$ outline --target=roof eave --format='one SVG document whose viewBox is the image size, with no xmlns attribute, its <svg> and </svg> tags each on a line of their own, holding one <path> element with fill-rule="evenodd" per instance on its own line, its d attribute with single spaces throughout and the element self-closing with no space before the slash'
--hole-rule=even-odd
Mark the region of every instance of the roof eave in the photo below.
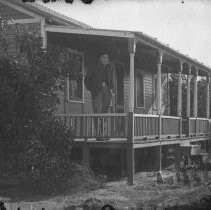
<svg viewBox="0 0 211 210">
<path fill-rule="evenodd" d="M 173 56 L 179 60 L 182 60 L 201 69 L 201 70 L 205 71 L 209 74 L 211 74 L 211 68 L 198 61 L 194 59 L 189 57 L 190 56 L 185 55 L 174 49 L 173 49 L 167 45 L 162 43 L 156 39 L 154 39 L 151 37 L 147 35 L 140 32 L 134 32 L 135 36 L 136 37 L 142 42 L 143 42 L 148 45 L 152 47 L 155 47 L 162 50 L 167 53 L 168 53 Z"/>
</svg>

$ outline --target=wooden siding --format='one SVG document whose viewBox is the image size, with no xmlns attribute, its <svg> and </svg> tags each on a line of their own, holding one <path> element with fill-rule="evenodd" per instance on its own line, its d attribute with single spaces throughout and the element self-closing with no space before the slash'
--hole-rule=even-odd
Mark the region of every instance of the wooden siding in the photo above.
<svg viewBox="0 0 211 210">
<path fill-rule="evenodd" d="M 26 14 L 20 12 L 1 3 L 0 4 L 0 15 L 5 18 L 8 19 L 15 19 L 13 20 L 22 19 L 28 19 L 32 18 L 32 17 Z"/>
<path fill-rule="evenodd" d="M 143 71 L 144 77 L 144 96 L 145 106 L 142 108 L 136 107 L 135 105 L 135 113 L 142 114 L 156 114 L 156 108 L 155 110 L 156 104 L 156 97 L 154 97 L 153 87 L 154 85 L 154 78 L 153 73 L 147 71 Z M 168 93 L 167 76 L 163 74 L 162 77 L 162 110 L 167 116 L 169 111 L 168 108 Z M 124 87 L 125 101 L 124 99 L 125 107 L 125 112 L 128 112 L 129 96 L 129 75 L 126 75 L 124 82 Z"/>
</svg>

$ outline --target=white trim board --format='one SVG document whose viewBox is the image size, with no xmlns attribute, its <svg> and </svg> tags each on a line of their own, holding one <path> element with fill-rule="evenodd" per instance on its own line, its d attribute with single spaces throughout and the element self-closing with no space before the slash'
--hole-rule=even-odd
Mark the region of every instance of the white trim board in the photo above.
<svg viewBox="0 0 211 210">
<path fill-rule="evenodd" d="M 77 34 L 91 35 L 102 36 L 109 36 L 118 37 L 133 38 L 134 36 L 134 34 L 130 32 L 114 31 L 98 29 L 88 29 L 68 27 L 64 26 L 46 25 L 45 29 L 47 30 L 45 31 L 52 32 L 62 33 Z"/>
</svg>

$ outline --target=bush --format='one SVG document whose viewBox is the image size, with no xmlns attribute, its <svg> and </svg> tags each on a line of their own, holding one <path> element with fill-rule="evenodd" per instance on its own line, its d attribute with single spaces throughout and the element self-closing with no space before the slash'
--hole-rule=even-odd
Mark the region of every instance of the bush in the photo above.
<svg viewBox="0 0 211 210">
<path fill-rule="evenodd" d="M 38 188 L 46 192 L 62 191 L 66 190 L 68 186 L 66 185 L 70 177 L 71 163 L 70 154 L 71 156 L 71 143 L 73 137 L 71 133 L 62 123 L 62 122 L 53 117 L 45 119 L 37 124 L 32 124 L 25 128 L 25 132 L 28 139 L 25 143 L 26 144 L 18 162 L 24 168 L 20 172 L 19 176 L 23 182 L 23 183 L 27 185 L 36 184 Z"/>
<path fill-rule="evenodd" d="M 58 80 L 61 85 L 66 73 L 64 69 L 64 62 L 61 56 L 65 57 L 65 51 L 59 47 L 48 45 L 48 49 L 42 49 L 42 40 L 39 34 L 33 33 L 26 29 L 22 31 L 14 26 L 12 31 L 16 33 L 17 50 L 17 54 L 13 56 L 0 56 L 0 150 L 0 172 L 8 175 L 12 177 L 19 177 L 24 185 L 34 185 L 46 192 L 57 191 L 61 191 L 67 188 L 67 183 L 70 178 L 72 165 L 70 157 L 71 151 L 71 142 L 73 138 L 71 131 L 67 129 L 61 121 L 54 116 L 56 105 L 59 102 L 54 90 L 61 90 L 62 86 L 58 88 Z M 0 40 L 8 44 L 6 40 L 7 29 L 10 34 L 12 29 L 6 25 L 6 20 L 3 25 L 0 17 L 1 28 L 0 26 Z"/>
</svg>

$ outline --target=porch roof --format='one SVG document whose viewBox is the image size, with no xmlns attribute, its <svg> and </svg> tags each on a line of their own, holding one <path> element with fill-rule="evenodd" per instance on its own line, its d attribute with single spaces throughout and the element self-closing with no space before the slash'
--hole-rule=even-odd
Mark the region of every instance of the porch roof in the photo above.
<svg viewBox="0 0 211 210">
<path fill-rule="evenodd" d="M 44 29 L 48 32 L 65 33 L 71 34 L 88 35 L 100 36 L 111 37 L 129 38 L 133 38 L 138 42 L 142 43 L 154 49 L 161 49 L 164 53 L 169 55 L 175 58 L 175 59 L 182 60 L 187 63 L 196 67 L 203 71 L 204 71 L 208 74 L 210 74 L 211 72 L 211 68 L 207 66 L 201 62 L 188 56 L 184 54 L 179 51 L 172 48 L 168 45 L 161 42 L 155 38 L 152 37 L 142 32 L 134 31 L 113 30 L 104 29 L 86 28 L 74 28 L 67 26 L 50 25 L 46 25 Z"/>
<path fill-rule="evenodd" d="M 22 0 L 0 0 L 0 2 L 5 4 L 6 5 L 10 6 L 12 5 L 16 5 L 16 7 L 19 7 L 25 9 L 38 15 L 52 21 L 57 24 L 67 25 L 77 27 L 81 27 L 90 28 L 92 27 L 88 25 L 72 18 L 55 11 L 51 9 L 36 2 L 28 3 L 30 2 L 23 3 Z"/>
</svg>

